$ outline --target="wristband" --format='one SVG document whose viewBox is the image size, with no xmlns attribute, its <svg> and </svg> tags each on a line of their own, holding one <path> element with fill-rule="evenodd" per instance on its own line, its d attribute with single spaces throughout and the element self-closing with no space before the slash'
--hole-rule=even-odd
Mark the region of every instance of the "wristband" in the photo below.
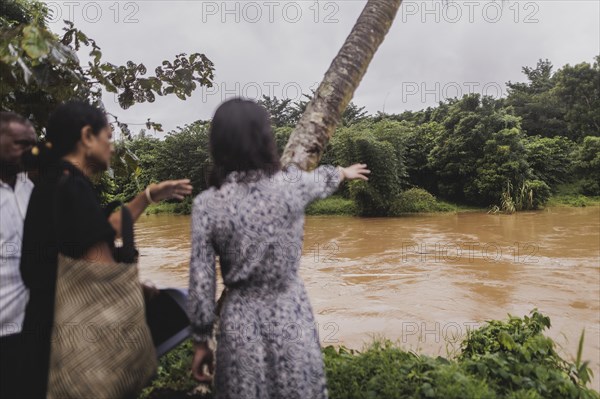
<svg viewBox="0 0 600 399">
<path fill-rule="evenodd" d="M 145 190 L 145 194 L 146 198 L 150 204 L 156 204 L 157 202 L 153 200 L 152 199 L 150 193 L 150 186 L 147 186 Z"/>
</svg>

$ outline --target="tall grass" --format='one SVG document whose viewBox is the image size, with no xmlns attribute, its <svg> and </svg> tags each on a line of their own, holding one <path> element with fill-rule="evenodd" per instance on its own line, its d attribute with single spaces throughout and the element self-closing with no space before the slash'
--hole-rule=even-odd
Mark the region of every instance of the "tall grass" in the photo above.
<svg viewBox="0 0 600 399">
<path fill-rule="evenodd" d="M 548 200 L 550 196 L 550 189 L 548 185 L 541 181 L 537 180 L 522 180 L 515 190 L 511 181 L 507 179 L 506 187 L 502 192 L 499 199 L 499 205 L 493 205 L 490 209 L 488 213 L 502 213 L 511 214 L 517 211 L 538 209 L 544 205 Z"/>
</svg>

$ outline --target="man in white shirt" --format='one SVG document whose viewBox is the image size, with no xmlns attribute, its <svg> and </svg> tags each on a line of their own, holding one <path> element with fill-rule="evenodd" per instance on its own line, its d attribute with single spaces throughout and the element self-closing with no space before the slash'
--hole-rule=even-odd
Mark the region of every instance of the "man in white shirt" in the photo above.
<svg viewBox="0 0 600 399">
<path fill-rule="evenodd" d="M 20 335 L 29 294 L 21 278 L 20 269 L 21 249 L 24 220 L 33 185 L 23 170 L 22 156 L 36 144 L 36 135 L 33 127 L 28 120 L 15 113 L 9 112 L 0 112 L 0 398 L 18 397 L 19 384 L 23 377 L 17 374 L 20 352 Z"/>
</svg>

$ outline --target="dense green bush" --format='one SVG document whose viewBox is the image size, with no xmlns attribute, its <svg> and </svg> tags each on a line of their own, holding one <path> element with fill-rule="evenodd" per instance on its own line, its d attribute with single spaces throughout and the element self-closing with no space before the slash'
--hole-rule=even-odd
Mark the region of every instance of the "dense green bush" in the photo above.
<svg viewBox="0 0 600 399">
<path fill-rule="evenodd" d="M 399 194 L 404 182 L 405 171 L 402 161 L 398 159 L 397 153 L 398 149 L 390 142 L 378 139 L 374 133 L 368 130 L 362 130 L 366 125 L 361 125 L 359 129 L 353 128 L 340 129 L 332 144 L 335 148 L 335 154 L 338 164 L 345 165 L 356 163 L 366 163 L 372 172 L 369 178 L 369 182 L 359 181 L 350 182 L 348 186 L 351 199 L 355 200 L 360 215 L 367 216 L 387 216 L 391 201 Z"/>
<path fill-rule="evenodd" d="M 311 203 L 306 209 L 306 215 L 347 215 L 349 216 L 357 214 L 357 208 L 355 203 L 353 200 L 344 198 L 337 196 L 333 196 L 328 198 Z"/>
<path fill-rule="evenodd" d="M 344 348 L 335 348 L 330 346 L 324 349 L 324 354 L 329 392 L 331 399 L 374 398 L 495 398 L 494 392 L 489 388 L 485 381 L 465 373 L 457 363 L 441 357 L 434 358 L 405 351 L 388 341 L 376 341 L 362 353 Z"/>
<path fill-rule="evenodd" d="M 421 187 L 430 192 L 437 191 L 438 183 L 438 176 L 428 159 L 429 154 L 433 150 L 436 141 L 443 131 L 443 127 L 440 123 L 434 122 L 428 122 L 423 124 L 414 126 L 412 129 L 408 129 L 402 137 L 404 163 L 405 162 L 410 184 L 414 186 Z"/>
<path fill-rule="evenodd" d="M 389 214 L 393 216 L 397 216 L 408 213 L 429 212 L 451 211 L 455 209 L 447 204 L 438 202 L 434 196 L 425 190 L 420 188 L 412 188 L 401 193 L 392 203 Z"/>
<path fill-rule="evenodd" d="M 143 132 L 131 140 L 122 140 L 117 142 L 111 163 L 111 167 L 114 173 L 114 181 L 116 188 L 118 188 L 117 198 L 124 202 L 129 201 L 147 186 L 155 180 L 155 162 L 157 155 L 157 149 L 164 144 L 158 138 L 152 137 Z"/>
<path fill-rule="evenodd" d="M 600 196 L 587 196 L 580 194 L 582 190 L 579 180 L 575 182 L 559 185 L 557 189 L 557 193 L 553 195 L 549 201 L 548 205 L 551 206 L 561 205 L 581 207 L 597 205 L 600 205 Z"/>
<path fill-rule="evenodd" d="M 502 108 L 502 101 L 473 94 L 450 103 L 448 113 L 443 122 L 444 130 L 435 138 L 435 144 L 427 156 L 431 170 L 437 175 L 437 189 L 433 194 L 438 194 L 444 199 L 481 205 L 488 205 L 497 201 L 507 178 L 513 181 L 528 177 L 529 168 L 525 158 L 525 151 L 521 142 L 522 136 L 519 119 L 510 113 L 510 109 Z"/>
<path fill-rule="evenodd" d="M 194 189 L 193 193 L 197 194 L 207 187 L 207 178 L 210 166 L 210 159 L 208 145 L 208 123 L 199 122 L 191 125 L 187 125 L 170 134 L 162 141 L 162 145 L 157 147 L 154 162 L 152 166 L 152 174 L 156 181 L 161 181 L 171 179 L 176 179 L 189 178 Z"/>
<path fill-rule="evenodd" d="M 558 184 L 564 183 L 570 179 L 571 171 L 573 164 L 573 151 L 576 146 L 574 142 L 565 137 L 559 136 L 550 138 L 538 136 L 525 137 L 525 147 L 527 151 L 527 161 L 532 170 L 532 174 L 535 179 L 543 181 L 547 184 L 555 191 Z"/>
<path fill-rule="evenodd" d="M 522 210 L 539 209 L 544 206 L 549 199 L 551 194 L 550 188 L 544 181 L 538 180 L 528 180 L 523 185 L 523 194 L 519 197 L 523 200 L 517 202 L 517 210 Z"/>
<path fill-rule="evenodd" d="M 577 175 L 582 179 L 581 184 L 582 193 L 588 195 L 592 195 L 596 196 L 600 195 L 600 165 L 600 137 L 587 136 L 583 140 L 583 144 L 575 151 L 575 163 L 574 168 Z"/>
<path fill-rule="evenodd" d="M 465 193 L 467 197 L 481 205 L 495 203 L 501 195 L 503 186 L 507 180 L 514 185 L 530 176 L 530 170 L 526 158 L 526 153 L 522 141 L 523 135 L 518 128 L 504 129 L 491 135 L 490 139 L 485 142 L 482 157 L 475 162 L 476 166 L 475 174 L 472 179 L 468 179 L 465 185 Z"/>
<path fill-rule="evenodd" d="M 511 316 L 505 321 L 492 320 L 476 330 L 470 330 L 461 346 L 461 352 L 454 358 L 432 357 L 403 350 L 389 340 L 376 340 L 362 351 L 330 346 L 323 348 L 323 352 L 329 395 L 331 399 L 424 398 L 455 399 L 543 399 L 547 398 L 576 399 L 599 399 L 600 395 L 588 387 L 592 376 L 587 362 L 582 360 L 583 333 L 580 342 L 576 360 L 572 363 L 561 358 L 555 350 L 556 344 L 542 333 L 550 326 L 550 319 L 534 309 L 529 315 L 522 318 Z M 187 342 L 161 359 L 157 377 L 139 398 L 182 398 L 196 386 L 189 374 L 192 352 L 191 344 Z M 212 396 L 195 393 L 192 397 L 208 399 Z"/>
<path fill-rule="evenodd" d="M 556 343 L 541 333 L 551 326 L 551 320 L 535 310 L 529 315 L 522 318 L 511 316 L 508 321 L 490 321 L 484 326 L 469 333 L 462 346 L 462 352 L 459 357 L 459 362 L 463 364 L 466 371 L 487 381 L 499 397 L 548 398 L 598 398 L 598 393 L 586 388 L 591 379 L 591 372 L 587 362 L 582 362 L 583 333 L 580 341 L 579 352 L 575 363 L 570 363 L 561 358 L 555 350 Z"/>
</svg>

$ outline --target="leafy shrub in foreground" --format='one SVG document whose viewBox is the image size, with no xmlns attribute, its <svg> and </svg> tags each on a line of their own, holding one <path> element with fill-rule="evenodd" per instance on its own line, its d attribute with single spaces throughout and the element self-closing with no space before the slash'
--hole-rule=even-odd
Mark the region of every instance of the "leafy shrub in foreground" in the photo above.
<svg viewBox="0 0 600 399">
<path fill-rule="evenodd" d="M 330 399 L 366 398 L 387 398 L 494 399 L 536 399 L 555 398 L 600 399 L 599 393 L 585 386 L 591 381 L 592 374 L 587 362 L 582 361 L 583 333 L 580 341 L 577 358 L 573 364 L 561 358 L 555 350 L 555 342 L 542 334 L 550 325 L 550 319 L 534 309 L 529 315 L 522 318 L 512 316 L 506 321 L 491 320 L 478 329 L 470 331 L 461 347 L 461 353 L 454 359 L 427 356 L 405 351 L 388 340 L 376 340 L 362 352 L 346 348 L 329 346 L 323 349 L 323 353 Z M 191 396 L 186 396 L 196 385 L 190 376 L 191 344 L 187 342 L 160 360 L 158 376 L 139 398 L 187 398 L 210 399 L 210 394 L 195 393 Z"/>
</svg>

